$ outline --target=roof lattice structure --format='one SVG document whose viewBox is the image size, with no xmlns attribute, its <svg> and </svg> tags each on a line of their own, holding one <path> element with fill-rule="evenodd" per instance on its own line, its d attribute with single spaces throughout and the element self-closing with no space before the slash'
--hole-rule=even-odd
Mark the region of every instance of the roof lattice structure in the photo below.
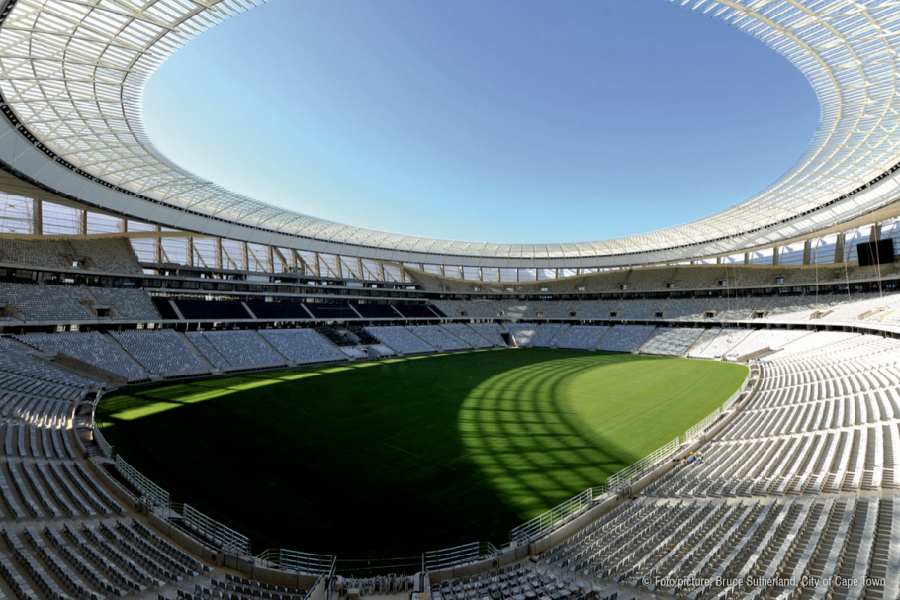
<svg viewBox="0 0 900 600">
<path fill-rule="evenodd" d="M 785 56 L 807 77 L 821 104 L 821 122 L 806 153 L 791 170 L 761 193 L 715 215 L 691 223 L 618 239 L 579 243 L 520 245 L 440 240 L 388 233 L 332 222 L 272 206 L 258 200 L 230 192 L 175 165 L 154 148 L 142 125 L 141 105 L 143 85 L 163 61 L 187 41 L 231 15 L 253 8 L 265 0 L 8 0 L 0 30 L 0 89 L 9 117 L 32 136 L 55 162 L 133 196 L 250 228 L 302 238 L 371 248 L 462 257 L 544 259 L 611 256 L 689 247 L 694 255 L 724 251 L 796 236 L 883 206 L 897 197 L 897 184 L 889 174 L 900 159 L 898 52 L 900 45 L 900 0 L 679 0 L 681 6 L 721 18 Z"/>
</svg>

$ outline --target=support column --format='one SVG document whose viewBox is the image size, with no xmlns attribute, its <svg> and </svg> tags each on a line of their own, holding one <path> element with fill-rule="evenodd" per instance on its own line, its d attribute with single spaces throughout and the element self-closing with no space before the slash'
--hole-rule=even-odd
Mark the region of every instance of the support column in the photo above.
<svg viewBox="0 0 900 600">
<path fill-rule="evenodd" d="M 193 236 L 187 236 L 187 264 L 192 267 L 195 266 L 195 259 L 194 252 L 195 254 L 194 238 Z"/>
<path fill-rule="evenodd" d="M 88 213 L 86 209 L 82 209 L 80 212 L 79 235 L 87 235 L 88 231 L 88 219 L 87 217 Z"/>
<path fill-rule="evenodd" d="M 880 241 L 881 223 L 873 223 L 870 230 L 869 239 L 870 242 L 876 242 Z"/>
<path fill-rule="evenodd" d="M 749 252 L 745 252 L 744 255 L 744 264 L 747 265 L 751 264 L 750 255 L 750 253 Z"/>
<path fill-rule="evenodd" d="M 39 235 L 43 235 L 43 200 L 36 198 L 32 200 L 32 234 Z"/>
<path fill-rule="evenodd" d="M 154 250 L 155 262 L 159 263 L 163 263 L 163 257 L 162 238 L 161 234 L 162 230 L 161 226 L 157 225 L 156 224 L 155 229 L 157 235 L 155 239 Z"/>
<path fill-rule="evenodd" d="M 811 240 L 804 240 L 802 265 L 810 265 L 812 262 L 812 251 Z"/>
<path fill-rule="evenodd" d="M 839 264 L 844 263 L 845 234 L 843 233 L 838 234 L 836 239 L 835 246 L 834 263 Z"/>
<path fill-rule="evenodd" d="M 772 265 L 778 265 L 780 262 L 780 246 L 776 246 L 772 248 Z"/>
<path fill-rule="evenodd" d="M 272 274 L 276 273 L 275 272 L 274 263 L 274 250 L 272 246 L 266 246 L 267 250 L 267 264 L 268 272 Z"/>
<path fill-rule="evenodd" d="M 215 238 L 215 265 L 217 269 L 222 270 L 223 268 L 223 254 L 224 256 L 222 238 Z"/>
<path fill-rule="evenodd" d="M 249 248 L 247 242 L 241 242 L 241 252 L 243 265 L 242 268 L 247 271 L 250 271 Z"/>
</svg>

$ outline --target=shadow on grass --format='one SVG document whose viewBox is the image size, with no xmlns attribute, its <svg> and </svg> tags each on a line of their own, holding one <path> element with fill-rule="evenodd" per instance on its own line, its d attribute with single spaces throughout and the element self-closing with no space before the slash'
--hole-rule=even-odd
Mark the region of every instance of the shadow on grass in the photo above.
<svg viewBox="0 0 900 600">
<path fill-rule="evenodd" d="M 510 528 L 590 486 L 637 459 L 587 428 L 566 405 L 568 380 L 580 373 L 603 365 L 659 358 L 544 350 L 471 353 L 308 371 L 235 376 L 144 389 L 111 397 L 102 403 L 97 415 L 108 438 L 129 461 L 171 492 L 175 500 L 186 501 L 249 536 L 257 552 L 269 546 L 344 556 L 404 556 L 476 540 L 507 541 Z"/>
</svg>

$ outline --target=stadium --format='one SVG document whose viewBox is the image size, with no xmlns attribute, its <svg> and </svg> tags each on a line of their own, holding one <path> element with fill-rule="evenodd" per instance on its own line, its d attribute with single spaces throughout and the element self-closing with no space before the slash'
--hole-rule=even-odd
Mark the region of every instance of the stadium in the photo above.
<svg viewBox="0 0 900 600">
<path fill-rule="evenodd" d="M 812 87 L 821 115 L 814 136 L 796 164 L 761 192 L 709 216 L 645 233 L 585 242 L 515 244 L 437 239 L 345 224 L 277 206 L 201 178 L 161 153 L 147 134 L 142 103 L 147 82 L 181 48 L 215 26 L 261 9 L 262 0 L 0 0 L 0 556 L 0 598 L 317 599 L 374 597 L 449 600 L 670 598 L 900 598 L 900 436 L 900 186 L 895 173 L 900 166 L 900 3 L 893 0 L 683 0 L 677 8 L 694 19 L 719 20 L 790 62 Z"/>
</svg>

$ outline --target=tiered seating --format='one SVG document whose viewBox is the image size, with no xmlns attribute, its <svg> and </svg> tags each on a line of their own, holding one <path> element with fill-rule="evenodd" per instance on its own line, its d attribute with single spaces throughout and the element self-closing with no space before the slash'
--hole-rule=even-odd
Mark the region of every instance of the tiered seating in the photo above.
<svg viewBox="0 0 900 600">
<path fill-rule="evenodd" d="M 570 327 L 561 333 L 554 342 L 557 347 L 592 351 L 597 349 L 603 336 L 609 328 L 605 326 L 583 326 L 578 325 Z"/>
<path fill-rule="evenodd" d="M 218 300 L 210 301 L 194 299 L 179 298 L 171 300 L 178 308 L 185 319 L 194 320 L 248 320 L 253 318 L 247 310 L 243 302 L 230 300 Z"/>
<path fill-rule="evenodd" d="M 88 287 L 87 290 L 96 301 L 96 306 L 103 306 L 113 308 L 113 313 L 109 316 L 114 319 L 144 321 L 156 321 L 161 318 L 146 292 L 142 289 L 128 288 L 116 288 Z"/>
<path fill-rule="evenodd" d="M 188 340 L 211 366 L 215 370 L 224 371 L 231 370 L 232 366 L 224 355 L 207 338 L 203 332 L 187 332 L 186 336 Z"/>
<path fill-rule="evenodd" d="M 459 339 L 468 348 L 476 349 L 492 347 L 494 345 L 467 325 L 458 323 L 445 324 L 441 326 L 448 334 L 454 338 Z"/>
<path fill-rule="evenodd" d="M 252 312 L 257 319 L 268 320 L 307 320 L 312 318 L 309 312 L 304 308 L 304 304 L 298 302 L 280 301 L 248 300 L 244 303 Z"/>
<path fill-rule="evenodd" d="M 114 319 L 144 321 L 157 321 L 161 317 L 144 290 L 133 288 L 119 288 L 87 287 L 71 285 L 44 285 L 1 282 L 0 287 L 0 305 L 6 306 L 5 320 L 15 319 L 35 322 L 100 321 Z M 100 313 L 99 308 L 108 309 L 108 313 Z"/>
<path fill-rule="evenodd" d="M 507 326 L 507 330 L 517 347 L 529 347 L 533 345 L 533 341 L 537 333 L 538 326 L 531 324 L 512 324 Z"/>
<path fill-rule="evenodd" d="M 5 264 L 28 265 L 64 269 L 71 269 L 122 274 L 141 274 L 142 270 L 138 262 L 130 242 L 127 238 L 78 239 L 36 240 L 10 238 L 0 238 L 0 262 Z"/>
<path fill-rule="evenodd" d="M 620 350 L 709 357 L 758 355 L 753 368 L 761 374 L 754 392 L 721 421 L 723 428 L 701 446 L 702 461 L 674 464 L 669 472 L 567 540 L 531 562 L 433 585 L 432 596 L 444 600 L 492 598 L 571 600 L 599 597 L 600 582 L 609 580 L 661 594 L 695 598 L 898 598 L 900 554 L 900 503 L 895 502 L 900 479 L 900 341 L 846 332 L 712 330 L 628 325 L 598 327 L 522 324 L 508 326 L 518 345 Z M 264 585 L 207 568 L 146 527 L 128 505 L 115 498 L 87 465 L 72 427 L 72 408 L 98 385 L 25 352 L 24 343 L 47 352 L 62 352 L 128 377 L 128 363 L 145 375 L 193 374 L 198 365 L 208 369 L 194 352 L 201 352 L 216 369 L 233 370 L 345 359 L 343 353 L 314 330 L 277 330 L 192 332 L 187 338 L 173 331 L 24 335 L 16 340 L 0 337 L 0 447 L 4 459 L 0 463 L 0 592 L 25 598 L 100 597 L 258 598 L 300 600 L 307 590 Z M 475 347 L 503 344 L 498 325 L 452 325 L 423 327 L 370 327 L 365 332 L 403 352 L 422 352 Z M 390 587 L 386 578 L 384 587 L 363 579 L 356 582 L 368 593 L 407 594 L 408 586 Z M 785 578 L 772 588 L 761 589 L 747 583 L 747 576 Z M 844 586 L 829 576 L 875 581 L 866 588 Z M 795 591 L 791 582 L 811 576 L 821 577 L 818 585 Z M 553 314 L 579 309 L 576 303 L 559 303 Z M 665 576 L 682 582 L 676 587 L 662 581 Z"/>
<path fill-rule="evenodd" d="M 41 388 L 41 394 L 54 394 L 56 390 L 65 397 L 77 398 L 83 395 L 83 390 L 95 388 L 97 384 L 94 380 L 61 369 L 30 354 L 31 348 L 9 337 L 0 337 L 0 371 L 5 373 L 18 375 L 44 383 L 59 384 L 53 391 L 47 388 Z"/>
<path fill-rule="evenodd" d="M 210 363 L 223 370 L 242 370 L 287 366 L 287 360 L 282 356 L 255 331 L 247 330 L 228 331 L 194 332 L 188 335 L 190 339 Z"/>
<path fill-rule="evenodd" d="M 534 337 L 531 340 L 531 345 L 537 347 L 555 347 L 557 338 L 565 332 L 570 326 L 562 324 L 542 324 L 537 327 Z"/>
<path fill-rule="evenodd" d="M 585 586 L 570 581 L 562 580 L 549 573 L 542 573 L 522 565 L 518 565 L 466 578 L 447 581 L 433 585 L 431 597 L 435 600 L 481 600 L 485 598 L 500 600 L 516 600 L 524 598 L 551 598 L 555 600 L 587 600 L 601 597 L 597 593 Z"/>
<path fill-rule="evenodd" d="M 892 339 L 824 332 L 793 340 L 758 363 L 763 372 L 757 391 L 714 438 L 701 448 L 702 461 L 680 464 L 646 488 L 640 500 L 623 503 L 555 549 L 545 552 L 541 562 L 554 568 L 609 579 L 663 593 L 699 598 L 728 597 L 858 598 L 896 597 L 900 580 L 892 567 L 900 558 L 900 532 L 895 527 L 898 458 L 900 454 L 900 342 Z M 769 578 L 782 578 L 773 589 L 750 585 L 748 577 Z M 821 578 L 797 591 L 793 586 L 812 577 Z M 861 582 L 855 585 L 839 584 L 831 575 Z M 683 582 L 677 589 L 661 583 L 666 578 Z M 868 588 L 861 583 L 868 573 L 872 578 Z"/>
<path fill-rule="evenodd" d="M 725 358 L 732 360 L 762 352 L 768 352 L 780 350 L 784 346 L 811 334 L 808 330 L 788 330 L 762 329 L 755 330 L 733 347 L 725 354 Z"/>
<path fill-rule="evenodd" d="M 147 379 L 148 375 L 140 365 L 123 351 L 121 347 L 109 338 L 97 332 L 90 332 L 82 333 L 68 332 L 52 334 L 29 334 L 17 336 L 17 339 L 44 352 L 65 354 L 86 363 L 121 376 L 130 381 L 135 381 Z"/>
<path fill-rule="evenodd" d="M 469 348 L 467 344 L 444 328 L 436 325 L 423 325 L 417 326 L 407 327 L 410 332 L 419 337 L 429 345 L 440 351 L 448 351 L 461 350 Z"/>
<path fill-rule="evenodd" d="M 688 353 L 689 357 L 717 359 L 722 357 L 752 333 L 751 329 L 712 329 L 709 333 L 702 336 Z"/>
<path fill-rule="evenodd" d="M 704 330 L 696 328 L 683 328 L 685 327 L 673 328 L 663 327 L 657 329 L 645 343 L 641 348 L 641 353 L 662 355 L 681 356 L 685 355 L 692 346 L 698 339 Z"/>
<path fill-rule="evenodd" d="M 359 315 L 351 308 L 349 304 L 343 303 L 330 303 L 319 302 L 315 303 L 310 303 L 306 304 L 306 308 L 312 313 L 313 317 L 320 319 L 333 319 L 337 320 L 354 319 L 358 319 Z"/>
<path fill-rule="evenodd" d="M 6 320 L 13 319 L 35 322 L 50 322 L 55 323 L 94 320 L 96 316 L 88 309 L 91 299 L 85 288 L 67 285 L 40 285 L 0 282 L 0 306 L 5 306 L 8 314 L 1 318 Z"/>
<path fill-rule="evenodd" d="M 223 579 L 212 578 L 209 586 L 195 584 L 192 592 L 188 592 L 178 589 L 177 594 L 177 600 L 205 600 L 211 598 L 247 599 L 282 600 L 304 600 L 308 595 L 308 591 L 302 588 L 273 585 L 237 576 L 227 574 Z"/>
<path fill-rule="evenodd" d="M 297 364 L 307 364 L 323 362 L 333 362 L 346 360 L 346 356 L 337 347 L 315 331 L 310 329 L 275 329 L 271 330 L 263 330 L 259 332 L 276 350 L 291 362 Z"/>
<path fill-rule="evenodd" d="M 474 331 L 480 336 L 489 342 L 492 346 L 499 347 L 506 347 L 506 344 L 503 339 L 501 326 L 495 323 L 487 323 L 485 324 L 469 324 L 468 327 Z"/>
<path fill-rule="evenodd" d="M 148 373 L 163 377 L 195 375 L 210 373 L 210 368 L 195 352 L 182 334 L 173 330 L 147 331 L 130 331 L 112 332 L 114 338 Z"/>
<path fill-rule="evenodd" d="M 393 307 L 406 318 L 417 319 L 434 319 L 441 315 L 434 312 L 428 304 L 394 303 Z"/>
<path fill-rule="evenodd" d="M 500 298 L 492 300 L 439 300 L 434 304 L 450 317 L 466 317 L 480 319 L 530 320 L 553 319 L 653 319 L 702 320 L 711 317 L 726 320 L 744 320 L 758 317 L 760 312 L 767 319 L 806 321 L 818 319 L 835 320 L 856 320 L 861 319 L 900 323 L 900 293 L 882 298 L 864 294 L 856 294 L 852 297 L 861 304 L 845 311 L 840 307 L 850 304 L 846 295 L 821 294 L 809 296 L 796 295 L 762 296 L 736 296 L 688 298 L 572 300 L 562 301 L 551 300 L 539 301 L 512 300 Z"/>
<path fill-rule="evenodd" d="M 365 328 L 365 331 L 395 351 L 400 354 L 411 354 L 433 352 L 434 348 L 417 336 L 411 333 L 407 328 L 400 326 L 371 326 Z"/>
<path fill-rule="evenodd" d="M 602 339 L 600 343 L 599 349 L 607 351 L 624 352 L 633 352 L 638 350 L 646 341 L 654 331 L 654 326 L 622 325 L 615 325 L 609 329 Z"/>
<path fill-rule="evenodd" d="M 402 318 L 400 313 L 389 304 L 359 303 L 353 303 L 351 307 L 362 317 L 368 319 L 391 319 L 396 320 Z"/>
</svg>

